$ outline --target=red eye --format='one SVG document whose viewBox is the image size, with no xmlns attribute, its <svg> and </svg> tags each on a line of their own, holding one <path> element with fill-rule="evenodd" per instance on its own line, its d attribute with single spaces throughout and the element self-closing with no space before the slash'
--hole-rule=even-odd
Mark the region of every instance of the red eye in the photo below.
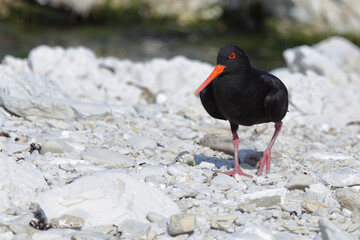
<svg viewBox="0 0 360 240">
<path fill-rule="evenodd" d="M 234 59 L 235 57 L 235 53 L 231 53 L 228 58 L 230 59 Z"/>
</svg>

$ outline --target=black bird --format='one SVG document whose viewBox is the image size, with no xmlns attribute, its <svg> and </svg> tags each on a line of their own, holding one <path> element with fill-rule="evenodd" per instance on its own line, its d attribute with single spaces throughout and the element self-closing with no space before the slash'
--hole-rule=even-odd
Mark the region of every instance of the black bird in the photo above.
<svg viewBox="0 0 360 240">
<path fill-rule="evenodd" d="M 237 131 L 239 125 L 250 126 L 256 124 L 271 122 L 275 122 L 275 131 L 269 145 L 257 165 L 259 169 L 256 175 L 260 176 L 266 164 L 266 172 L 270 173 L 270 163 L 271 149 L 282 127 L 282 120 L 285 116 L 288 110 L 288 94 L 287 89 L 280 79 L 269 73 L 252 67 L 249 59 L 243 49 L 234 45 L 226 45 L 219 50 L 217 58 L 217 65 L 213 71 L 209 76 L 200 86 L 196 91 L 195 95 L 200 93 L 200 98 L 203 106 L 210 115 L 215 118 L 229 121 L 233 137 L 235 168 L 231 171 L 223 173 L 231 176 L 237 174 L 249 177 L 253 177 L 241 171 L 238 161 L 238 147 L 239 141 Z"/>
</svg>

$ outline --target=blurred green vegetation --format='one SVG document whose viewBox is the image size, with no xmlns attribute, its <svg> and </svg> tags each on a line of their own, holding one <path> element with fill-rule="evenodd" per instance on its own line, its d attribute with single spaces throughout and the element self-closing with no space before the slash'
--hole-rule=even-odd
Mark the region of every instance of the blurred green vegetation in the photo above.
<svg viewBox="0 0 360 240">
<path fill-rule="evenodd" d="M 285 65 L 281 54 L 285 49 L 304 44 L 311 45 L 331 36 L 331 33 L 317 33 L 307 29 L 280 29 L 276 21 L 267 17 L 265 13 L 261 12 L 261 8 L 249 12 L 225 11 L 222 18 L 218 20 L 202 21 L 189 25 L 180 25 L 172 18 L 151 18 L 145 19 L 140 15 L 136 0 L 132 6 L 122 10 L 113 10 L 110 6 L 95 10 L 88 16 L 84 17 L 65 10 L 53 9 L 36 4 L 30 0 L 18 1 L 18 4 L 10 5 L 8 16 L 0 20 L 0 60 L 6 55 L 12 55 L 18 57 L 26 57 L 31 49 L 41 44 L 46 44 L 52 46 L 59 45 L 65 47 L 81 45 L 93 49 L 98 56 L 113 56 L 135 60 L 145 60 L 155 57 L 163 57 L 168 58 L 178 55 L 183 55 L 190 58 L 208 62 L 215 64 L 217 52 L 220 47 L 227 44 L 236 44 L 243 48 L 249 55 L 254 66 L 267 70 L 281 67 Z M 360 37 L 348 35 L 346 37 L 360 46 Z"/>
</svg>

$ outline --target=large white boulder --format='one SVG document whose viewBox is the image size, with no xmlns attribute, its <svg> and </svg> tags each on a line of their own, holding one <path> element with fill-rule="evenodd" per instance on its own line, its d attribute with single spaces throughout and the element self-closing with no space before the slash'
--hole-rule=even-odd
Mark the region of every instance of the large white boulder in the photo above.
<svg viewBox="0 0 360 240">
<path fill-rule="evenodd" d="M 143 182 L 139 181 L 119 170 L 105 170 L 88 176 L 82 177 L 69 184 L 62 187 L 52 189 L 44 192 L 37 197 L 35 202 L 39 203 L 49 220 L 67 214 L 85 219 L 84 229 L 88 229 L 94 227 L 104 225 L 121 224 L 124 220 L 129 219 L 146 222 L 146 215 L 150 212 L 155 212 L 167 218 L 179 212 L 177 205 L 167 196 L 159 190 Z"/>
<path fill-rule="evenodd" d="M 17 162 L 12 158 L 0 153 L 0 199 L 0 213 L 13 213 L 14 209 L 20 208 L 27 209 L 37 194 L 46 189 L 48 189 L 48 186 L 41 172 L 32 164 L 28 162 L 24 161 Z M 7 148 L 6 144 L 4 150 L 5 152 Z"/>
</svg>

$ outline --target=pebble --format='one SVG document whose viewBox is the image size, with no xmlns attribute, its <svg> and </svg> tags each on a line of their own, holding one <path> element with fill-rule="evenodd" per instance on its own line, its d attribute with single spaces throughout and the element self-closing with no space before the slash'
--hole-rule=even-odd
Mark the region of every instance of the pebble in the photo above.
<svg viewBox="0 0 360 240">
<path fill-rule="evenodd" d="M 300 174 L 302 175 L 295 175 L 290 178 L 286 184 L 285 187 L 290 190 L 298 189 L 303 190 L 316 182 L 314 178 L 312 176 L 308 175 Z"/>
<path fill-rule="evenodd" d="M 82 153 L 82 159 L 87 160 L 94 163 L 94 164 L 99 165 L 105 166 L 105 167 L 110 169 L 115 168 L 127 168 L 132 167 L 135 165 L 135 161 L 128 156 L 124 155 L 120 153 L 104 149 L 87 149 L 86 151 Z"/>
<path fill-rule="evenodd" d="M 322 176 L 322 180 L 327 184 L 336 187 L 342 187 L 349 186 L 360 185 L 360 169 L 344 168 L 342 169 L 337 169 L 330 172 L 326 173 Z"/>
<path fill-rule="evenodd" d="M 148 221 L 152 223 L 156 223 L 159 226 L 165 226 L 166 222 L 166 218 L 160 214 L 159 214 L 155 212 L 150 212 L 152 211 L 148 212 L 147 216 L 146 217 Z"/>
<path fill-rule="evenodd" d="M 231 189 L 231 188 L 236 187 L 237 183 L 236 179 L 225 174 L 222 174 L 220 173 L 212 179 L 211 184 L 220 190 L 225 191 Z"/>
<path fill-rule="evenodd" d="M 285 195 L 287 191 L 285 188 L 278 188 L 274 189 L 270 189 L 261 191 L 257 191 L 252 193 L 244 194 L 236 198 L 239 203 L 240 201 L 239 206 L 248 205 L 246 204 L 255 205 L 255 207 L 272 207 L 277 205 L 281 205 L 284 201 Z"/>
<path fill-rule="evenodd" d="M 121 229 L 122 235 L 121 233 L 121 238 L 128 239 L 146 239 L 147 236 L 151 226 L 150 224 L 145 223 L 133 220 L 126 219 L 120 224 L 119 229 Z"/>
<path fill-rule="evenodd" d="M 65 153 L 63 152 L 68 151 L 71 149 L 69 145 L 64 142 L 60 141 L 48 141 L 41 145 L 41 147 L 40 154 L 44 154 L 48 152 L 55 153 Z"/>
<path fill-rule="evenodd" d="M 305 200 L 301 202 L 302 206 L 305 210 L 305 211 L 309 213 L 313 213 L 319 210 L 319 208 L 323 208 L 326 209 L 329 207 L 321 203 L 314 200 Z"/>
<path fill-rule="evenodd" d="M 209 147 L 216 150 L 232 153 L 234 150 L 234 148 L 232 142 L 232 137 L 230 132 L 227 134 L 207 134 L 201 139 L 200 140 L 199 144 L 204 146 Z"/>
<path fill-rule="evenodd" d="M 226 230 L 230 228 L 230 227 L 235 221 L 238 217 L 236 216 L 238 215 L 233 214 L 222 216 L 217 216 L 211 217 L 210 222 L 211 228 L 221 230 Z"/>
<path fill-rule="evenodd" d="M 157 165 L 159 166 L 146 166 L 142 168 L 139 170 L 139 174 L 145 177 L 152 176 L 164 176 L 167 172 L 167 167 L 162 165 Z"/>
<path fill-rule="evenodd" d="M 195 230 L 196 226 L 196 216 L 193 214 L 178 214 L 176 215 L 172 215 L 170 219 L 170 223 L 169 228 L 170 235 L 175 236 L 180 234 L 189 233 Z"/>
<path fill-rule="evenodd" d="M 145 149 L 147 148 L 153 150 L 156 148 L 157 144 L 152 138 L 145 136 L 132 136 L 127 142 L 129 145 L 134 147 L 138 149 Z"/>
<path fill-rule="evenodd" d="M 351 211 L 357 210 L 360 211 L 360 195 L 359 191 L 351 188 L 340 188 L 336 190 L 336 198 L 342 207 L 343 207 Z"/>
</svg>

